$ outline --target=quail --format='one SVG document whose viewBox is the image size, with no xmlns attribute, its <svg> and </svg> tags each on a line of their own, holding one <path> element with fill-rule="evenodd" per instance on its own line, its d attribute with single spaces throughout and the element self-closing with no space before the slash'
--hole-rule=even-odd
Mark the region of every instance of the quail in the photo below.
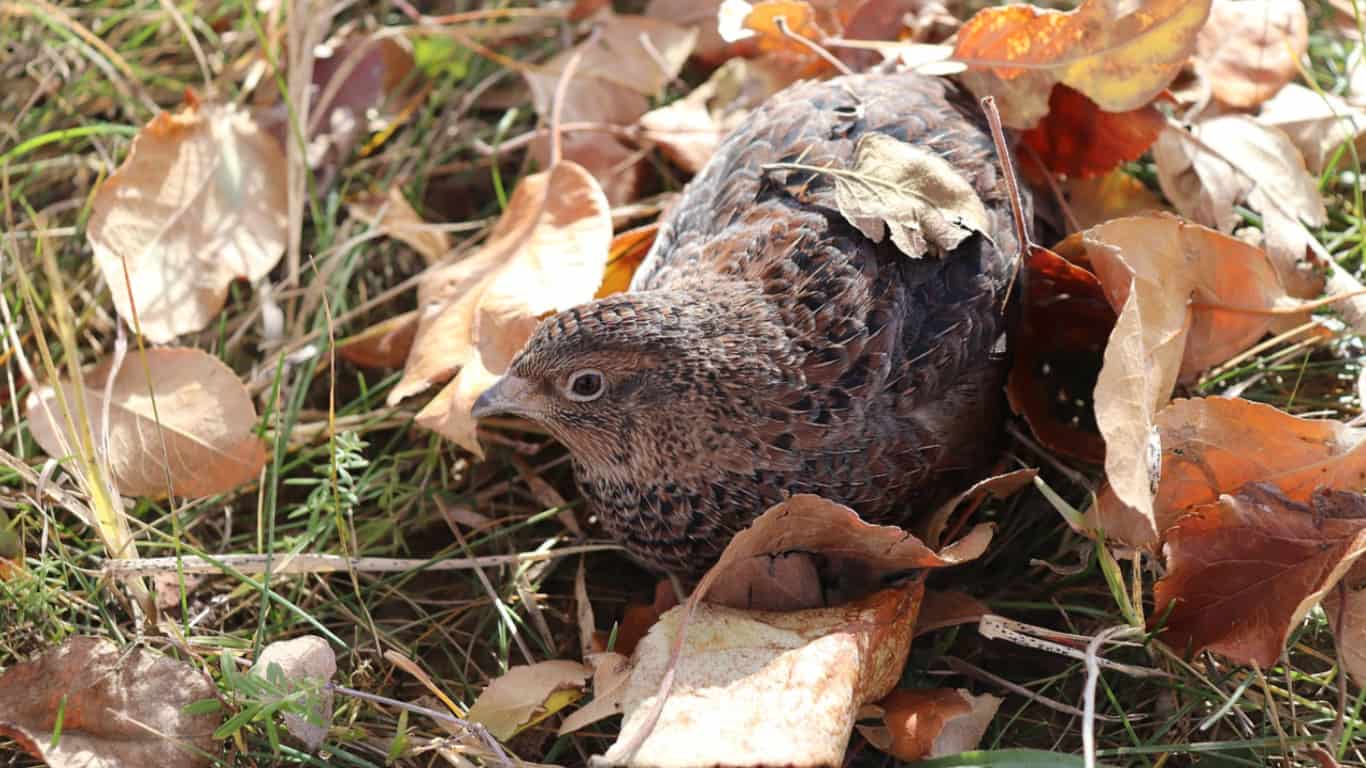
<svg viewBox="0 0 1366 768">
<path fill-rule="evenodd" d="M 1003 419 L 1004 307 L 1018 256 L 1007 191 L 981 110 L 968 94 L 944 79 L 912 74 L 866 74 L 796 84 L 770 98 L 725 139 L 667 216 L 628 290 L 544 319 L 508 370 L 474 405 L 475 418 L 510 413 L 541 424 L 570 450 L 579 488 L 607 532 L 647 566 L 696 577 L 715 561 L 735 532 L 791 493 L 813 493 L 849 506 L 870 522 L 901 523 L 975 479 L 992 459 Z M 939 155 L 971 185 L 986 207 L 988 226 L 947 252 L 902 253 L 889 239 L 875 242 L 849 223 L 838 209 L 829 175 L 789 166 L 849 168 L 859 138 L 875 131 Z"/>
</svg>

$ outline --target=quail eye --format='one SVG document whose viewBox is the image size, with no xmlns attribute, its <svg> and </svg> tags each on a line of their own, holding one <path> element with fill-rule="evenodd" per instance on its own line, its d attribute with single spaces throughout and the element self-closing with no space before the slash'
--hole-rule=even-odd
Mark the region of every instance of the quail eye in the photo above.
<svg viewBox="0 0 1366 768">
<path fill-rule="evenodd" d="M 600 397 L 605 389 L 605 380 L 601 371 L 594 369 L 582 369 L 571 374 L 568 381 L 568 397 L 572 400 L 583 402 L 591 401 Z"/>
</svg>

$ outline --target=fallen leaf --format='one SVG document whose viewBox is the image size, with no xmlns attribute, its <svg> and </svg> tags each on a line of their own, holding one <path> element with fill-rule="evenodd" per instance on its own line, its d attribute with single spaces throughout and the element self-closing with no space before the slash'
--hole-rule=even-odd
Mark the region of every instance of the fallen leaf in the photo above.
<svg viewBox="0 0 1366 768">
<path fill-rule="evenodd" d="M 224 493 L 255 479 L 266 461 L 266 444 L 253 433 L 258 418 L 250 395 L 235 373 L 211 354 L 192 348 L 154 348 L 128 356 L 109 385 L 113 359 L 107 360 L 84 376 L 85 407 L 98 454 L 107 445 L 107 459 L 116 487 L 123 496 L 164 496 L 168 491 L 176 496 L 201 497 Z M 46 388 L 29 399 L 28 414 L 30 433 L 47 454 L 58 459 L 71 455 L 75 437 L 69 431 L 53 389 Z M 62 382 L 65 400 L 76 416 L 76 389 L 70 382 Z M 107 435 L 103 429 L 106 405 L 109 414 Z"/>
<path fill-rule="evenodd" d="M 988 216 L 984 205 L 968 181 L 943 158 L 924 149 L 882 133 L 867 133 L 856 144 L 853 168 L 846 170 L 824 169 L 833 176 L 837 204 L 842 215 L 854 226 L 875 242 L 881 242 L 888 234 L 899 249 L 910 258 L 921 258 L 933 246 L 935 255 L 951 251 L 975 232 L 988 232 Z"/>
<path fill-rule="evenodd" d="M 1095 421 L 1093 394 L 1108 340 L 1115 326 L 1116 315 L 1094 273 L 1046 248 L 1031 247 L 1025 259 L 1021 311 L 1012 319 L 1011 340 L 1014 354 L 1006 390 L 1012 411 L 1023 416 L 1035 437 L 1048 449 L 1083 461 L 1099 463 L 1104 461 L 1105 445 Z M 1084 265 L 1091 264 L 1083 252 L 1070 254 Z"/>
<path fill-rule="evenodd" d="M 619 714 L 623 711 L 623 697 L 631 672 L 630 659 L 621 653 L 610 652 L 589 655 L 586 660 L 593 668 L 592 701 L 564 718 L 558 731 L 559 735 L 571 733 L 600 720 Z"/>
<path fill-rule="evenodd" d="M 1105 174 L 1125 162 L 1136 160 L 1146 152 L 1166 126 L 1166 117 L 1150 103 L 1121 113 L 1102 111 L 1090 98 L 1065 85 L 1057 85 L 1052 89 L 1047 113 L 1037 125 L 1020 135 L 1019 140 L 1034 153 L 1047 170 L 1071 178 L 1087 178 Z"/>
<path fill-rule="evenodd" d="M 788 31 L 809 41 L 818 42 L 826 38 L 828 33 L 817 20 L 817 13 L 810 3 L 800 0 L 763 0 L 753 3 L 728 0 L 720 5 L 718 27 L 722 39 L 731 42 L 741 39 L 754 38 L 760 51 L 801 60 L 809 60 L 817 57 L 810 47 L 782 32 L 779 20 L 785 25 Z"/>
<path fill-rule="evenodd" d="M 402 368 L 408 358 L 419 327 L 419 311 L 413 310 L 386 319 L 357 334 L 338 341 L 335 352 L 344 359 L 360 367 L 383 369 Z"/>
<path fill-rule="evenodd" d="M 1037 469 L 1027 468 L 984 478 L 941 504 L 917 529 L 925 543 L 932 547 L 939 547 L 951 516 L 961 507 L 990 497 L 999 499 L 1009 497 L 1025 486 L 1030 485 L 1037 474 Z"/>
<path fill-rule="evenodd" d="M 897 689 L 877 704 L 884 710 L 884 727 L 859 726 L 860 731 L 874 746 L 900 760 L 911 761 L 956 754 L 976 749 L 1003 699 L 987 694 L 976 696 L 963 689 Z"/>
<path fill-rule="evenodd" d="M 1209 13 L 1209 20 L 1198 34 L 1195 55 L 1196 66 L 1211 85 L 1213 94 L 1219 101 L 1236 108 L 1251 108 L 1265 101 L 1298 75 L 1300 59 L 1308 49 L 1308 22 L 1304 4 L 1299 0 L 1213 0 Z"/>
<path fill-rule="evenodd" d="M 0 676 L 0 734 L 15 740 L 26 752 L 56 768 L 124 768 L 128 766 L 155 766 L 173 768 L 209 765 L 219 748 L 213 734 L 221 719 L 217 713 L 186 714 L 184 708 L 193 703 L 217 698 L 216 688 L 195 667 L 136 645 L 124 650 L 101 638 L 74 637 L 30 661 L 14 664 Z M 54 740 L 53 730 L 60 717 L 61 736 Z"/>
<path fill-rule="evenodd" d="M 311 752 L 317 750 L 325 740 L 333 712 L 333 691 L 326 687 L 337 671 L 336 655 L 326 640 L 313 634 L 288 640 L 272 642 L 262 649 L 251 669 L 251 674 L 269 680 L 273 674 L 270 670 L 272 665 L 277 665 L 281 673 L 281 694 L 289 696 L 305 694 L 306 698 L 301 704 L 309 710 L 309 717 L 290 711 L 282 711 L 282 719 L 288 732 L 296 738 Z"/>
<path fill-rule="evenodd" d="M 375 227 L 388 236 L 401 241 L 413 248 L 429 264 L 438 262 L 448 255 L 451 249 L 449 234 L 426 223 L 407 201 L 400 188 L 396 186 L 391 188 L 387 196 L 383 198 L 374 197 L 358 199 L 348 204 L 348 209 L 353 216 Z"/>
<path fill-rule="evenodd" d="M 1267 256 L 1244 242 L 1166 214 L 1156 213 L 1112 221 L 1068 238 L 1056 250 L 1063 256 L 1084 252 L 1118 316 L 1104 353 L 1094 395 L 1097 426 L 1105 441 L 1105 468 L 1112 503 L 1094 505 L 1089 517 L 1110 535 L 1135 546 L 1157 540 L 1152 495 L 1156 489 L 1157 458 L 1152 448 L 1155 414 L 1167 403 L 1178 379 L 1187 379 L 1245 349 L 1264 336 L 1276 317 L 1271 311 L 1296 306 L 1286 295 Z"/>
<path fill-rule="evenodd" d="M 602 281 L 594 298 L 602 298 L 628 290 L 633 275 L 653 245 L 660 225 L 657 221 L 653 223 L 622 232 L 614 236 L 609 247 L 609 254 Z"/>
<path fill-rule="evenodd" d="M 1290 500 L 1269 483 L 1248 485 L 1234 495 L 1224 495 L 1215 503 L 1196 507 L 1166 532 L 1167 575 L 1154 586 L 1153 625 L 1160 624 L 1162 640 L 1180 652 L 1215 651 L 1237 663 L 1271 667 L 1281 655 L 1289 633 L 1366 550 L 1366 519 L 1345 519 L 1315 513 L 1315 507 Z"/>
<path fill-rule="evenodd" d="M 110 289 L 117 314 L 155 343 L 167 343 L 182 334 L 204 329 L 222 308 L 233 279 L 257 280 L 269 273 L 284 252 L 287 231 L 285 161 L 279 146 L 244 113 L 231 106 L 202 106 L 192 97 L 179 113 L 160 113 L 138 133 L 124 162 L 96 192 L 87 232 L 96 264 Z"/>
<path fill-rule="evenodd" d="M 493 736 L 501 741 L 507 741 L 528 724 L 540 720 L 535 716 L 551 714 L 543 709 L 548 699 L 557 691 L 581 688 L 592 672 L 582 663 L 563 660 L 549 660 L 530 665 L 513 666 L 503 675 L 491 681 L 466 714 L 466 719 L 484 725 Z"/>
<path fill-rule="evenodd" d="M 1032 128 L 1048 111 L 1048 101 L 1053 84 L 1061 82 L 1085 94 L 1105 111 L 1124 112 L 1142 107 L 1160 93 L 1172 80 L 1195 47 L 1196 36 L 1209 14 L 1210 0 L 1155 0 L 1138 5 L 1125 15 L 1117 16 L 1115 4 L 1104 0 L 1085 0 L 1075 11 L 1061 12 L 1020 4 L 984 9 L 970 18 L 958 32 L 954 58 L 970 66 L 961 79 L 978 96 L 994 95 L 1004 124 L 1021 129 Z"/>
<path fill-rule="evenodd" d="M 856 591 L 860 583 L 878 588 L 884 575 L 915 569 L 939 568 L 959 564 L 979 557 L 990 541 L 994 526 L 980 523 L 962 538 L 936 551 L 900 527 L 866 523 L 852 509 L 811 494 L 797 494 L 769 509 L 732 539 L 718 560 L 700 582 L 694 594 L 709 602 L 740 608 L 754 607 L 751 598 L 753 594 L 782 591 L 782 585 L 769 587 L 758 584 L 768 572 L 767 563 L 791 552 L 819 554 L 832 572 L 846 577 L 845 589 L 859 596 L 872 590 Z M 753 570 L 742 566 L 757 560 L 765 566 Z"/>
<path fill-rule="evenodd" d="M 1139 180 L 1120 170 L 1114 170 L 1102 176 L 1080 179 L 1069 179 L 1061 185 L 1072 215 L 1079 229 L 1086 229 L 1106 222 L 1113 219 L 1126 217 L 1149 211 L 1168 210 L 1165 203 Z"/>
<path fill-rule="evenodd" d="M 687 625 L 687 634 L 673 674 L 673 686 L 654 727 L 628 765 L 840 765 L 857 713 L 864 704 L 882 698 L 898 682 L 908 651 L 922 583 L 915 580 L 902 589 L 883 590 L 846 606 L 784 613 L 750 612 L 702 603 Z M 625 747 L 648 720 L 663 677 L 671 666 L 672 648 L 687 611 L 681 606 L 664 615 L 638 647 L 621 703 L 625 716 L 617 743 L 604 756 L 609 763 L 623 764 Z"/>
<path fill-rule="evenodd" d="M 1303 159 L 1287 135 L 1246 115 L 1227 115 L 1205 120 L 1190 127 L 1189 132 L 1170 126 L 1152 147 L 1161 189 L 1181 213 L 1200 223 L 1229 233 L 1241 221 L 1232 206 L 1241 200 L 1263 216 L 1267 250 L 1283 281 L 1297 297 L 1309 298 L 1322 286 L 1300 288 L 1298 266 L 1305 258 L 1311 236 L 1303 225 L 1320 226 L 1326 222 L 1326 211 L 1314 177 L 1309 176 Z"/>
<path fill-rule="evenodd" d="M 1175 524 L 1189 508 L 1216 503 L 1221 495 L 1233 493 L 1248 483 L 1263 482 L 1272 484 L 1296 503 L 1309 503 L 1316 488 L 1360 489 L 1366 486 L 1366 430 L 1348 427 L 1336 421 L 1295 417 L 1266 404 L 1231 398 L 1178 399 L 1157 415 L 1156 424 L 1161 444 L 1161 481 L 1154 503 L 1160 530 Z"/>
<path fill-rule="evenodd" d="M 609 206 L 595 180 L 581 166 L 565 161 L 546 172 L 525 177 L 516 188 L 503 215 L 480 250 L 458 262 L 432 267 L 419 284 L 419 328 L 402 378 L 388 396 L 390 405 L 460 373 L 418 415 L 419 423 L 451 439 L 477 455 L 481 455 L 470 410 L 474 400 L 503 371 L 528 338 L 542 316 L 592 300 L 602 283 L 611 235 Z"/>
<path fill-rule="evenodd" d="M 698 34 L 692 55 L 706 63 L 715 64 L 731 59 L 733 53 L 731 44 L 721 38 L 718 28 L 718 12 L 722 0 L 650 0 L 644 11 L 645 16 L 669 22 L 673 24 L 694 29 Z"/>
<path fill-rule="evenodd" d="M 1257 122 L 1280 129 L 1297 148 L 1305 160 L 1309 171 L 1316 175 L 1321 173 L 1339 149 L 1350 142 L 1355 144 L 1358 152 L 1366 152 L 1366 112 L 1329 93 L 1319 93 L 1298 84 L 1292 83 L 1285 86 L 1263 104 L 1256 118 Z M 1353 163 L 1351 149 L 1347 148 L 1337 163 L 1338 168 L 1350 167 Z"/>
<path fill-rule="evenodd" d="M 953 590 L 942 591 L 926 589 L 913 633 L 913 638 L 943 628 L 965 624 L 975 624 L 990 612 L 990 607 L 965 592 Z"/>
<path fill-rule="evenodd" d="M 1333 629 L 1342 666 L 1359 686 L 1366 682 L 1366 584 L 1350 583 L 1350 575 L 1339 584 L 1338 589 L 1329 592 L 1323 603 L 1324 608 L 1329 618 L 1329 624 Z"/>
</svg>

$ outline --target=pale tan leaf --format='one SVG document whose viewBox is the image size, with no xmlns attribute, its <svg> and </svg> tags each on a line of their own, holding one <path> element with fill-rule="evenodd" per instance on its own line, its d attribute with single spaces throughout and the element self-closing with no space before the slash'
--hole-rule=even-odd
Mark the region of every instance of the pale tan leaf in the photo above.
<svg viewBox="0 0 1366 768">
<path fill-rule="evenodd" d="M 587 660 L 593 669 L 593 700 L 565 718 L 558 731 L 560 735 L 574 732 L 590 724 L 622 712 L 622 697 L 630 677 L 631 667 L 629 658 L 619 653 L 604 652 L 588 656 Z"/>
<path fill-rule="evenodd" d="M 1254 107 L 1269 98 L 1299 74 L 1299 60 L 1308 49 L 1308 22 L 1304 5 L 1300 0 L 1213 0 L 1208 21 L 1198 35 L 1195 56 L 1196 66 L 1211 84 L 1213 95 L 1223 103 L 1239 108 Z"/>
<path fill-rule="evenodd" d="M 317 750 L 325 740 L 333 712 L 333 691 L 325 686 L 331 681 L 337 670 L 335 653 L 326 640 L 315 635 L 305 635 L 294 639 L 272 642 L 262 649 L 251 669 L 251 674 L 268 679 L 271 665 L 278 665 L 285 682 L 283 694 L 306 693 L 311 713 L 309 718 L 288 710 L 282 713 L 282 719 L 287 730 L 310 751 Z"/>
<path fill-rule="evenodd" d="M 784 613 L 746 612 L 720 606 L 701 604 L 689 624 L 670 692 L 657 722 L 630 763 L 622 753 L 648 720 L 662 679 L 671 665 L 671 651 L 687 610 L 681 606 L 665 614 L 638 647 L 622 699 L 625 716 L 618 741 L 604 758 L 611 764 L 662 766 L 705 765 L 833 765 L 842 763 L 856 715 L 864 704 L 882 698 L 897 682 L 905 662 L 922 586 L 917 581 L 902 589 L 880 591 L 856 603 L 838 607 Z"/>
<path fill-rule="evenodd" d="M 1355 142 L 1358 152 L 1366 152 L 1366 112 L 1329 93 L 1319 93 L 1298 84 L 1292 83 L 1285 86 L 1263 104 L 1256 118 L 1258 122 L 1275 127 L 1284 132 L 1302 154 L 1310 171 L 1318 175 L 1338 149 L 1349 142 Z M 1346 148 L 1336 167 L 1345 168 L 1352 164 L 1351 150 Z"/>
<path fill-rule="evenodd" d="M 168 491 L 179 496 L 198 497 L 224 493 L 256 478 L 266 459 L 265 443 L 252 432 L 258 419 L 250 395 L 235 373 L 216 358 L 200 350 L 187 348 L 159 348 L 128 356 L 116 374 L 106 401 L 106 391 L 113 360 L 106 361 L 85 376 L 85 399 L 97 450 L 107 441 L 109 466 L 118 491 L 124 496 L 164 496 Z M 53 458 L 65 457 L 73 443 L 51 388 L 34 397 L 28 406 L 30 429 L 39 445 Z M 61 383 L 68 403 L 75 403 L 76 388 L 68 382 Z M 107 403 L 109 412 L 109 433 L 105 438 L 102 415 Z"/>
<path fill-rule="evenodd" d="M 1347 584 L 1345 579 L 1341 590 L 1330 591 L 1324 601 L 1324 608 L 1329 618 L 1329 626 L 1333 628 L 1342 665 L 1359 687 L 1366 684 L 1366 583 Z"/>
<path fill-rule="evenodd" d="M 425 222 L 409 203 L 399 187 L 390 188 L 388 195 L 383 198 L 374 197 L 355 200 L 348 204 L 348 209 L 353 216 L 377 228 L 386 235 L 401 241 L 410 246 L 430 264 L 441 261 L 451 250 L 449 235 Z"/>
<path fill-rule="evenodd" d="M 270 272 L 284 251 L 286 237 L 285 162 L 279 146 L 256 126 L 248 115 L 230 106 L 203 106 L 193 101 L 178 113 L 161 113 L 139 132 L 125 161 L 95 194 L 87 233 L 97 265 L 112 294 L 117 313 L 132 326 L 135 306 L 142 331 L 150 341 L 161 343 L 208 326 L 225 303 L 229 283 L 238 278 L 257 280 Z"/>
<path fill-rule="evenodd" d="M 221 719 L 218 713 L 187 715 L 183 709 L 193 703 L 217 698 L 217 690 L 207 678 L 190 665 L 136 646 L 123 650 L 106 640 L 91 637 L 74 637 L 31 661 L 15 664 L 0 675 L 0 733 L 14 740 L 26 751 L 55 768 L 126 768 L 130 766 L 156 766 L 160 768 L 190 768 L 209 765 L 218 749 L 213 734 Z M 61 737 L 54 742 L 52 729 L 61 709 Z"/>
<path fill-rule="evenodd" d="M 496 739 L 508 740 L 535 715 L 551 695 L 560 690 L 581 687 L 592 672 L 582 663 L 563 660 L 551 660 L 529 665 L 514 666 L 503 675 L 491 681 L 467 712 L 467 720 L 483 724 Z"/>
<path fill-rule="evenodd" d="M 923 257 L 932 245 L 936 254 L 951 251 L 974 232 L 987 232 L 988 220 L 986 209 L 969 182 L 942 157 L 882 133 L 868 133 L 856 145 L 853 169 L 831 172 L 835 184 L 837 205 L 846 219 L 871 239 L 880 242 L 890 233 L 891 239 L 904 254 L 913 258 Z"/>
</svg>

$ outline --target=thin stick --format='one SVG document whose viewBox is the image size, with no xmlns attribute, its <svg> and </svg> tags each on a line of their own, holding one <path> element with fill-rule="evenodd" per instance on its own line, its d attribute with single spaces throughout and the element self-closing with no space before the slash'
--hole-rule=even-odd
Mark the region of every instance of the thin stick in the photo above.
<svg viewBox="0 0 1366 768">
<path fill-rule="evenodd" d="M 554 95 L 550 122 L 551 140 L 549 163 L 552 168 L 559 163 L 562 157 L 562 139 L 559 127 L 568 85 L 583 56 L 585 50 L 596 42 L 600 34 L 600 29 L 595 27 L 589 37 L 574 50 L 561 73 Z"/>
<path fill-rule="evenodd" d="M 180 567 L 185 574 L 220 574 L 232 569 L 244 574 L 263 573 L 266 568 L 268 558 L 272 558 L 271 571 L 273 575 L 341 572 L 349 570 L 373 573 L 402 572 L 417 570 L 447 571 L 542 561 L 581 553 L 622 550 L 619 545 L 599 544 L 573 546 L 549 551 L 438 560 L 415 558 L 388 558 L 368 557 L 352 558 L 328 554 L 301 554 L 282 559 L 281 554 L 229 554 L 210 557 L 199 556 L 142 558 L 134 560 L 104 560 L 100 570 L 105 575 L 114 577 L 143 576 L 171 572 Z"/>
<path fill-rule="evenodd" d="M 999 157 L 1007 190 L 1017 242 L 1017 251 L 1014 270 L 1002 301 L 1003 312 L 1009 302 L 1015 282 L 1024 274 L 1024 261 L 1034 244 L 1030 240 L 1018 183 L 1001 122 L 993 97 L 987 96 L 980 100 L 991 130 L 993 142 Z"/>
<path fill-rule="evenodd" d="M 780 32 L 786 37 L 809 49 L 824 61 L 832 66 L 843 75 L 850 75 L 854 74 L 852 70 L 836 58 L 827 50 L 819 44 L 794 31 L 789 28 L 785 17 L 779 15 L 774 21 Z"/>
</svg>

